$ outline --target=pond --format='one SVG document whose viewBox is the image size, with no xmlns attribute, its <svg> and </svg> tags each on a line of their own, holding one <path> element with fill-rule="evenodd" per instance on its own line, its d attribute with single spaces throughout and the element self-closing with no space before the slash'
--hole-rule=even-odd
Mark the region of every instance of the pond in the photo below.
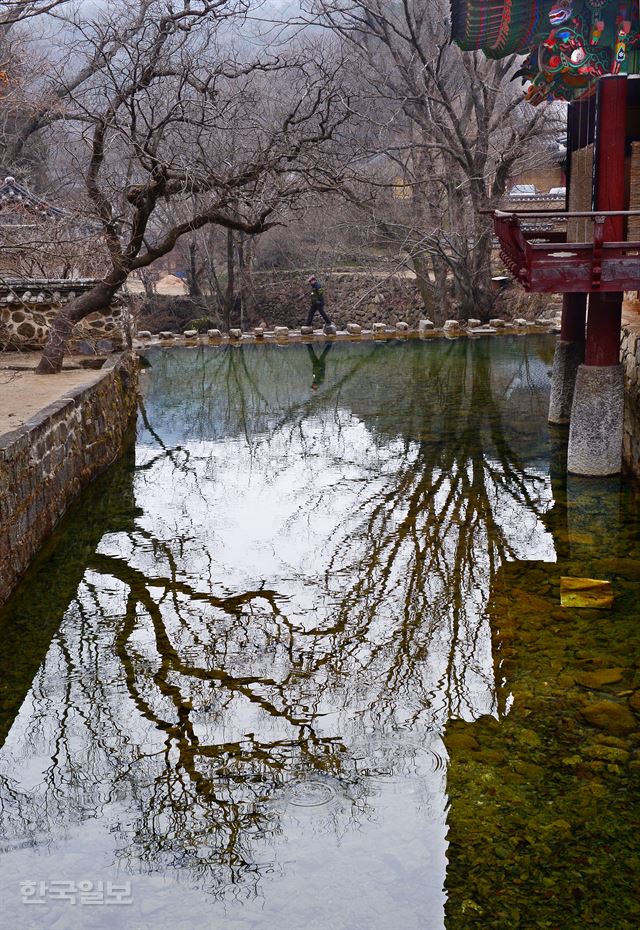
<svg viewBox="0 0 640 930">
<path fill-rule="evenodd" d="M 491 339 L 148 350 L 135 448 L 83 495 L 0 616 L 0 756 L 2 901 L 6 925 L 15 928 L 109 928 L 133 930 L 442 930 L 538 928 L 635 930 L 640 922 L 639 852 L 640 684 L 640 499 L 629 481 L 566 478 L 566 433 L 545 423 L 554 339 L 532 335 Z M 616 602 L 608 611 L 560 607 L 560 578 L 564 575 L 612 580 Z"/>
</svg>

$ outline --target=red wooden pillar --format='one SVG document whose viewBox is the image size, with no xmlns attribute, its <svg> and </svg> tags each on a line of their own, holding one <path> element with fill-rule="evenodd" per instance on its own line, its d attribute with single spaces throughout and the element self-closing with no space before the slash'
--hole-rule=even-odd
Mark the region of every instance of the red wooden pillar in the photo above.
<svg viewBox="0 0 640 930">
<path fill-rule="evenodd" d="M 564 342 L 583 342 L 585 338 L 586 304 L 586 293 L 564 293 L 562 310 L 560 340 Z"/>
<path fill-rule="evenodd" d="M 612 211 L 624 210 L 626 206 L 625 187 L 625 156 L 627 109 L 627 76 L 606 76 L 599 79 L 598 86 L 595 152 L 595 210 Z M 619 364 L 619 354 L 622 296 L 622 292 L 600 293 L 595 292 L 590 295 L 586 342 L 585 364 L 589 366 L 609 366 Z M 622 241 L 624 237 L 624 217 L 607 217 L 604 226 L 604 241 Z"/>
<path fill-rule="evenodd" d="M 599 293 L 590 294 L 587 330 L 587 338 L 585 350 L 585 365 L 590 366 L 607 366 L 618 365 L 620 361 L 620 349 L 622 304 L 623 292 Z"/>
<path fill-rule="evenodd" d="M 577 372 L 580 365 L 584 362 L 585 342 L 586 293 L 564 293 L 562 313 L 560 338 L 556 345 L 553 362 L 548 420 L 555 424 L 568 424 L 570 420 Z"/>
</svg>

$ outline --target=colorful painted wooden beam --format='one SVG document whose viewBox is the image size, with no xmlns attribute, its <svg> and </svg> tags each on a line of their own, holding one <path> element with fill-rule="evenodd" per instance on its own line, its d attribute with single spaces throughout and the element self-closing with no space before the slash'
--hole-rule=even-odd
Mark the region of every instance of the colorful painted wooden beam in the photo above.
<svg viewBox="0 0 640 930">
<path fill-rule="evenodd" d="M 640 17 L 638 0 L 483 0 L 451 0 L 452 38 L 463 50 L 481 50 L 488 58 L 503 58 L 514 53 L 527 56 L 516 76 L 529 84 L 527 99 L 533 104 L 555 99 L 568 101 L 585 98 L 592 94 L 598 78 L 608 74 L 640 74 Z"/>
</svg>

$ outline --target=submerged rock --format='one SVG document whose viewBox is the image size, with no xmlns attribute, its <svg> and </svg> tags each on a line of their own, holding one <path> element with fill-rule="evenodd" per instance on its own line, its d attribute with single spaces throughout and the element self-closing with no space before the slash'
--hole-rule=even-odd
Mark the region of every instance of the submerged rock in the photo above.
<svg viewBox="0 0 640 930">
<path fill-rule="evenodd" d="M 480 748 L 478 742 L 472 734 L 459 730 L 454 730 L 447 733 L 446 740 L 446 746 L 449 751 L 457 752 L 476 751 Z"/>
<path fill-rule="evenodd" d="M 583 750 L 584 755 L 588 758 L 616 764 L 625 764 L 629 761 L 630 755 L 629 751 L 617 747 L 613 747 L 600 744 L 598 745 L 588 746 Z"/>
<path fill-rule="evenodd" d="M 622 679 L 624 669 L 617 667 L 615 668 L 603 668 L 588 672 L 582 672 L 575 675 L 575 681 L 580 685 L 586 688 L 597 689 L 609 684 L 616 683 Z"/>
<path fill-rule="evenodd" d="M 562 608 L 571 607 L 598 609 L 608 609 L 612 607 L 614 596 L 611 582 L 607 580 L 586 578 L 576 578 L 563 576 L 560 580 L 560 600 Z"/>
<path fill-rule="evenodd" d="M 628 700 L 629 705 L 636 713 L 640 714 L 640 690 L 635 690 L 631 695 Z"/>
<path fill-rule="evenodd" d="M 542 741 L 539 735 L 534 730 L 523 728 L 515 732 L 516 740 L 521 743 L 530 747 L 537 747 L 541 745 Z"/>
<path fill-rule="evenodd" d="M 609 557 L 599 560 L 599 567 L 601 571 L 622 575 L 632 580 L 640 580 L 640 560 L 624 557 Z"/>
<path fill-rule="evenodd" d="M 581 710 L 581 714 L 586 721 L 593 726 L 612 734 L 623 734 L 633 732 L 637 727 L 637 723 L 632 713 L 627 706 L 616 702 L 603 700 L 585 705 Z"/>
<path fill-rule="evenodd" d="M 593 738 L 596 743 L 603 745 L 621 749 L 628 749 L 628 741 L 622 738 L 605 734 L 595 734 Z"/>
<path fill-rule="evenodd" d="M 497 749 L 489 748 L 482 748 L 474 755 L 474 759 L 479 762 L 491 766 L 503 765 L 507 760 L 505 753 Z"/>
<path fill-rule="evenodd" d="M 542 767 L 534 763 L 528 762 L 524 760 L 516 760 L 513 764 L 513 769 L 519 774 L 525 777 L 527 780 L 532 781 L 540 779 L 544 777 L 545 771 Z"/>
</svg>

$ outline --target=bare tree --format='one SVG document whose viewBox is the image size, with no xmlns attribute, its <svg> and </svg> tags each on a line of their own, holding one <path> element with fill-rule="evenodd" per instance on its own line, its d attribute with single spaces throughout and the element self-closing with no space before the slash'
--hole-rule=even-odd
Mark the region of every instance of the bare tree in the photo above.
<svg viewBox="0 0 640 930">
<path fill-rule="evenodd" d="M 287 43 L 285 52 L 262 47 L 257 55 L 242 48 L 233 33 L 245 20 L 251 0 L 198 0 L 176 9 L 158 0 L 147 0 L 139 6 L 124 2 L 122 18 L 138 11 L 140 26 L 117 34 L 117 49 L 112 24 L 99 19 L 83 30 L 80 46 L 90 72 L 82 79 L 60 75 L 56 99 L 63 102 L 64 122 L 54 106 L 49 104 L 29 127 L 19 126 L 17 140 L 41 136 L 55 145 L 58 173 L 65 178 L 67 189 L 100 231 L 87 246 L 104 255 L 105 273 L 96 286 L 68 304 L 55 320 L 38 370 L 41 374 L 59 371 L 72 327 L 90 313 L 104 309 L 131 272 L 142 270 L 173 249 L 181 237 L 213 224 L 235 234 L 258 234 L 286 219 L 288 210 L 304 192 L 335 189 L 349 160 L 332 141 L 350 114 L 342 61 L 328 42 L 315 38 Z"/>
<path fill-rule="evenodd" d="M 50 12 L 69 3 L 69 0 L 4 0 L 0 12 L 0 35 L 5 34 L 15 24 Z"/>
<path fill-rule="evenodd" d="M 464 55 L 449 41 L 448 6 L 441 0 L 309 0 L 309 13 L 335 31 L 356 55 L 377 99 L 377 109 L 367 100 L 367 115 L 377 126 L 377 143 L 367 166 L 372 189 L 379 184 L 380 194 L 370 202 L 372 218 L 386 243 L 393 243 L 415 271 L 426 308 L 442 303 L 447 291 L 462 314 L 487 316 L 492 305 L 491 276 L 492 233 L 489 220 L 481 211 L 495 205 L 504 194 L 509 176 L 543 157 L 548 160 L 549 131 L 556 131 L 548 114 L 524 104 L 519 88 L 509 84 L 516 68 L 516 57 L 492 62 L 480 54 Z"/>
</svg>

